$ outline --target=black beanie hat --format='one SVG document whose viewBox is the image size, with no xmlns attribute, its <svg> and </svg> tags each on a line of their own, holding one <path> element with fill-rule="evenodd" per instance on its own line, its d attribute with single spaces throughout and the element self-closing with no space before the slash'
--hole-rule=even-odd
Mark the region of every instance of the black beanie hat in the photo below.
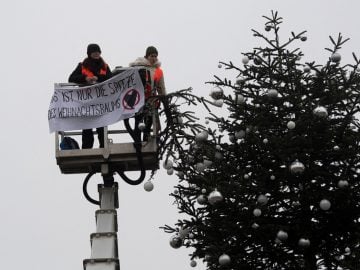
<svg viewBox="0 0 360 270">
<path fill-rule="evenodd" d="M 92 54 L 90 53 L 96 52 L 100 52 L 101 54 L 101 50 L 99 45 L 97 44 L 89 44 L 87 48 L 87 55 L 89 56 Z"/>
<path fill-rule="evenodd" d="M 158 55 L 158 53 L 157 49 L 153 46 L 149 46 L 146 50 L 145 58 L 147 58 L 149 55 L 154 54 Z"/>
</svg>

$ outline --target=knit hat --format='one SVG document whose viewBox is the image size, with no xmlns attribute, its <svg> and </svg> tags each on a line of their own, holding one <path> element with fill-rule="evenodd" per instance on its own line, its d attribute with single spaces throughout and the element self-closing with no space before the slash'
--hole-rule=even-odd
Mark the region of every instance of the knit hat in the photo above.
<svg viewBox="0 0 360 270">
<path fill-rule="evenodd" d="M 147 58 L 149 55 L 154 54 L 158 55 L 158 53 L 157 49 L 153 46 L 149 46 L 146 50 L 145 58 Z"/>
<path fill-rule="evenodd" d="M 97 52 L 101 53 L 101 50 L 99 45 L 97 44 L 89 44 L 87 48 L 87 55 L 89 56 L 92 54 L 90 53 Z"/>
</svg>

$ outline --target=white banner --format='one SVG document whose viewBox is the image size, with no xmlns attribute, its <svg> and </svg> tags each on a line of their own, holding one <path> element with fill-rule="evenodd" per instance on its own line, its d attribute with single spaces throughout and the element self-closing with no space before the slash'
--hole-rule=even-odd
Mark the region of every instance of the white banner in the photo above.
<svg viewBox="0 0 360 270">
<path fill-rule="evenodd" d="M 113 124 L 123 119 L 131 117 L 143 107 L 144 103 L 144 90 L 138 70 L 138 68 L 129 68 L 106 81 L 92 85 L 80 87 L 75 85 L 55 84 L 54 91 L 48 112 L 48 119 L 50 132 L 86 129 L 101 127 Z"/>
</svg>

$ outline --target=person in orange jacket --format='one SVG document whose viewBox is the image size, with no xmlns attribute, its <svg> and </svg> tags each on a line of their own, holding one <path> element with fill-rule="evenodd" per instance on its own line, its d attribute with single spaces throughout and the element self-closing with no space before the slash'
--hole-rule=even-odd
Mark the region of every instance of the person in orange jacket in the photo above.
<svg viewBox="0 0 360 270">
<path fill-rule="evenodd" d="M 130 67 L 139 66 L 143 66 L 147 68 L 150 72 L 151 82 L 152 82 L 151 86 L 145 88 L 145 100 L 148 100 L 151 96 L 160 95 L 166 95 L 166 90 L 164 80 L 164 76 L 163 71 L 160 67 L 161 63 L 158 59 L 158 50 L 154 46 L 150 46 L 146 48 L 145 57 L 139 57 L 133 62 L 129 64 Z M 146 140 L 150 132 L 152 124 L 152 116 L 148 114 L 145 118 L 145 122 L 146 126 L 144 132 L 144 140 Z M 147 107 L 151 106 L 156 107 L 158 106 L 156 102 L 148 102 Z M 156 121 L 160 128 L 160 122 L 158 117 Z M 149 109 L 145 107 L 145 114 Z"/>
<path fill-rule="evenodd" d="M 106 63 L 101 56 L 101 50 L 99 45 L 91 43 L 87 47 L 87 53 L 88 57 L 84 59 L 84 61 L 78 64 L 76 68 L 69 77 L 68 81 L 73 83 L 82 84 L 92 84 L 104 81 L 112 77 L 112 73 L 109 66 Z M 82 131 L 82 149 L 92 148 L 94 143 L 94 138 L 92 129 L 86 129 Z M 96 130 L 98 135 L 99 145 L 100 149 L 104 147 L 104 128 L 99 126 Z"/>
</svg>

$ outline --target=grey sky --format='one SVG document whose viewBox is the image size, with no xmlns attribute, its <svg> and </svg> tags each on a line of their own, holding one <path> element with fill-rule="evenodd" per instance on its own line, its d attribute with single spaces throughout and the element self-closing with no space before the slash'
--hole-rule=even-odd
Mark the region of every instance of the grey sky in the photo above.
<svg viewBox="0 0 360 270">
<path fill-rule="evenodd" d="M 344 47 L 341 53 L 345 62 L 351 62 L 351 52 L 359 53 L 360 38 L 358 13 L 360 5 L 358 1 L 318 0 L 289 1 L 263 0 L 254 1 L 226 0 L 186 0 L 180 1 L 158 0 L 115 1 L 73 0 L 52 1 L 44 0 L 14 0 L 2 2 L 0 11 L 2 103 L 0 110 L 2 126 L 1 138 L 0 239 L 0 253 L 1 269 L 24 269 L 45 270 L 82 269 L 82 260 L 90 257 L 90 233 L 95 231 L 95 211 L 97 207 L 88 203 L 82 195 L 82 182 L 85 175 L 61 175 L 54 158 L 54 136 L 48 134 L 47 111 L 54 82 L 65 82 L 69 74 L 86 55 L 86 45 L 94 41 L 101 46 L 104 58 L 112 68 L 119 65 L 126 66 L 138 56 L 143 56 L 148 44 L 158 47 L 168 93 L 192 86 L 195 94 L 207 96 L 211 87 L 203 83 L 212 79 L 214 74 L 224 74 L 217 66 L 219 60 L 232 60 L 236 65 L 241 63 L 241 54 L 260 44 L 252 35 L 251 28 L 263 31 L 264 15 L 270 15 L 271 10 L 277 10 L 285 20 L 281 31 L 283 40 L 287 39 L 291 31 L 308 30 L 308 41 L 299 45 L 305 54 L 304 61 L 315 60 L 322 64 L 329 55 L 322 49 L 330 45 L 328 35 L 336 36 L 340 32 L 351 39 Z M 164 269 L 181 270 L 190 268 L 188 256 L 189 251 L 184 249 L 174 250 L 168 244 L 169 236 L 157 228 L 167 223 L 172 224 L 178 219 L 177 210 L 168 195 L 177 181 L 176 176 L 168 176 L 163 169 L 155 175 L 154 192 L 146 193 L 142 186 L 132 187 L 119 180 L 120 207 L 118 211 L 119 231 L 118 235 L 121 269 Z"/>
</svg>

